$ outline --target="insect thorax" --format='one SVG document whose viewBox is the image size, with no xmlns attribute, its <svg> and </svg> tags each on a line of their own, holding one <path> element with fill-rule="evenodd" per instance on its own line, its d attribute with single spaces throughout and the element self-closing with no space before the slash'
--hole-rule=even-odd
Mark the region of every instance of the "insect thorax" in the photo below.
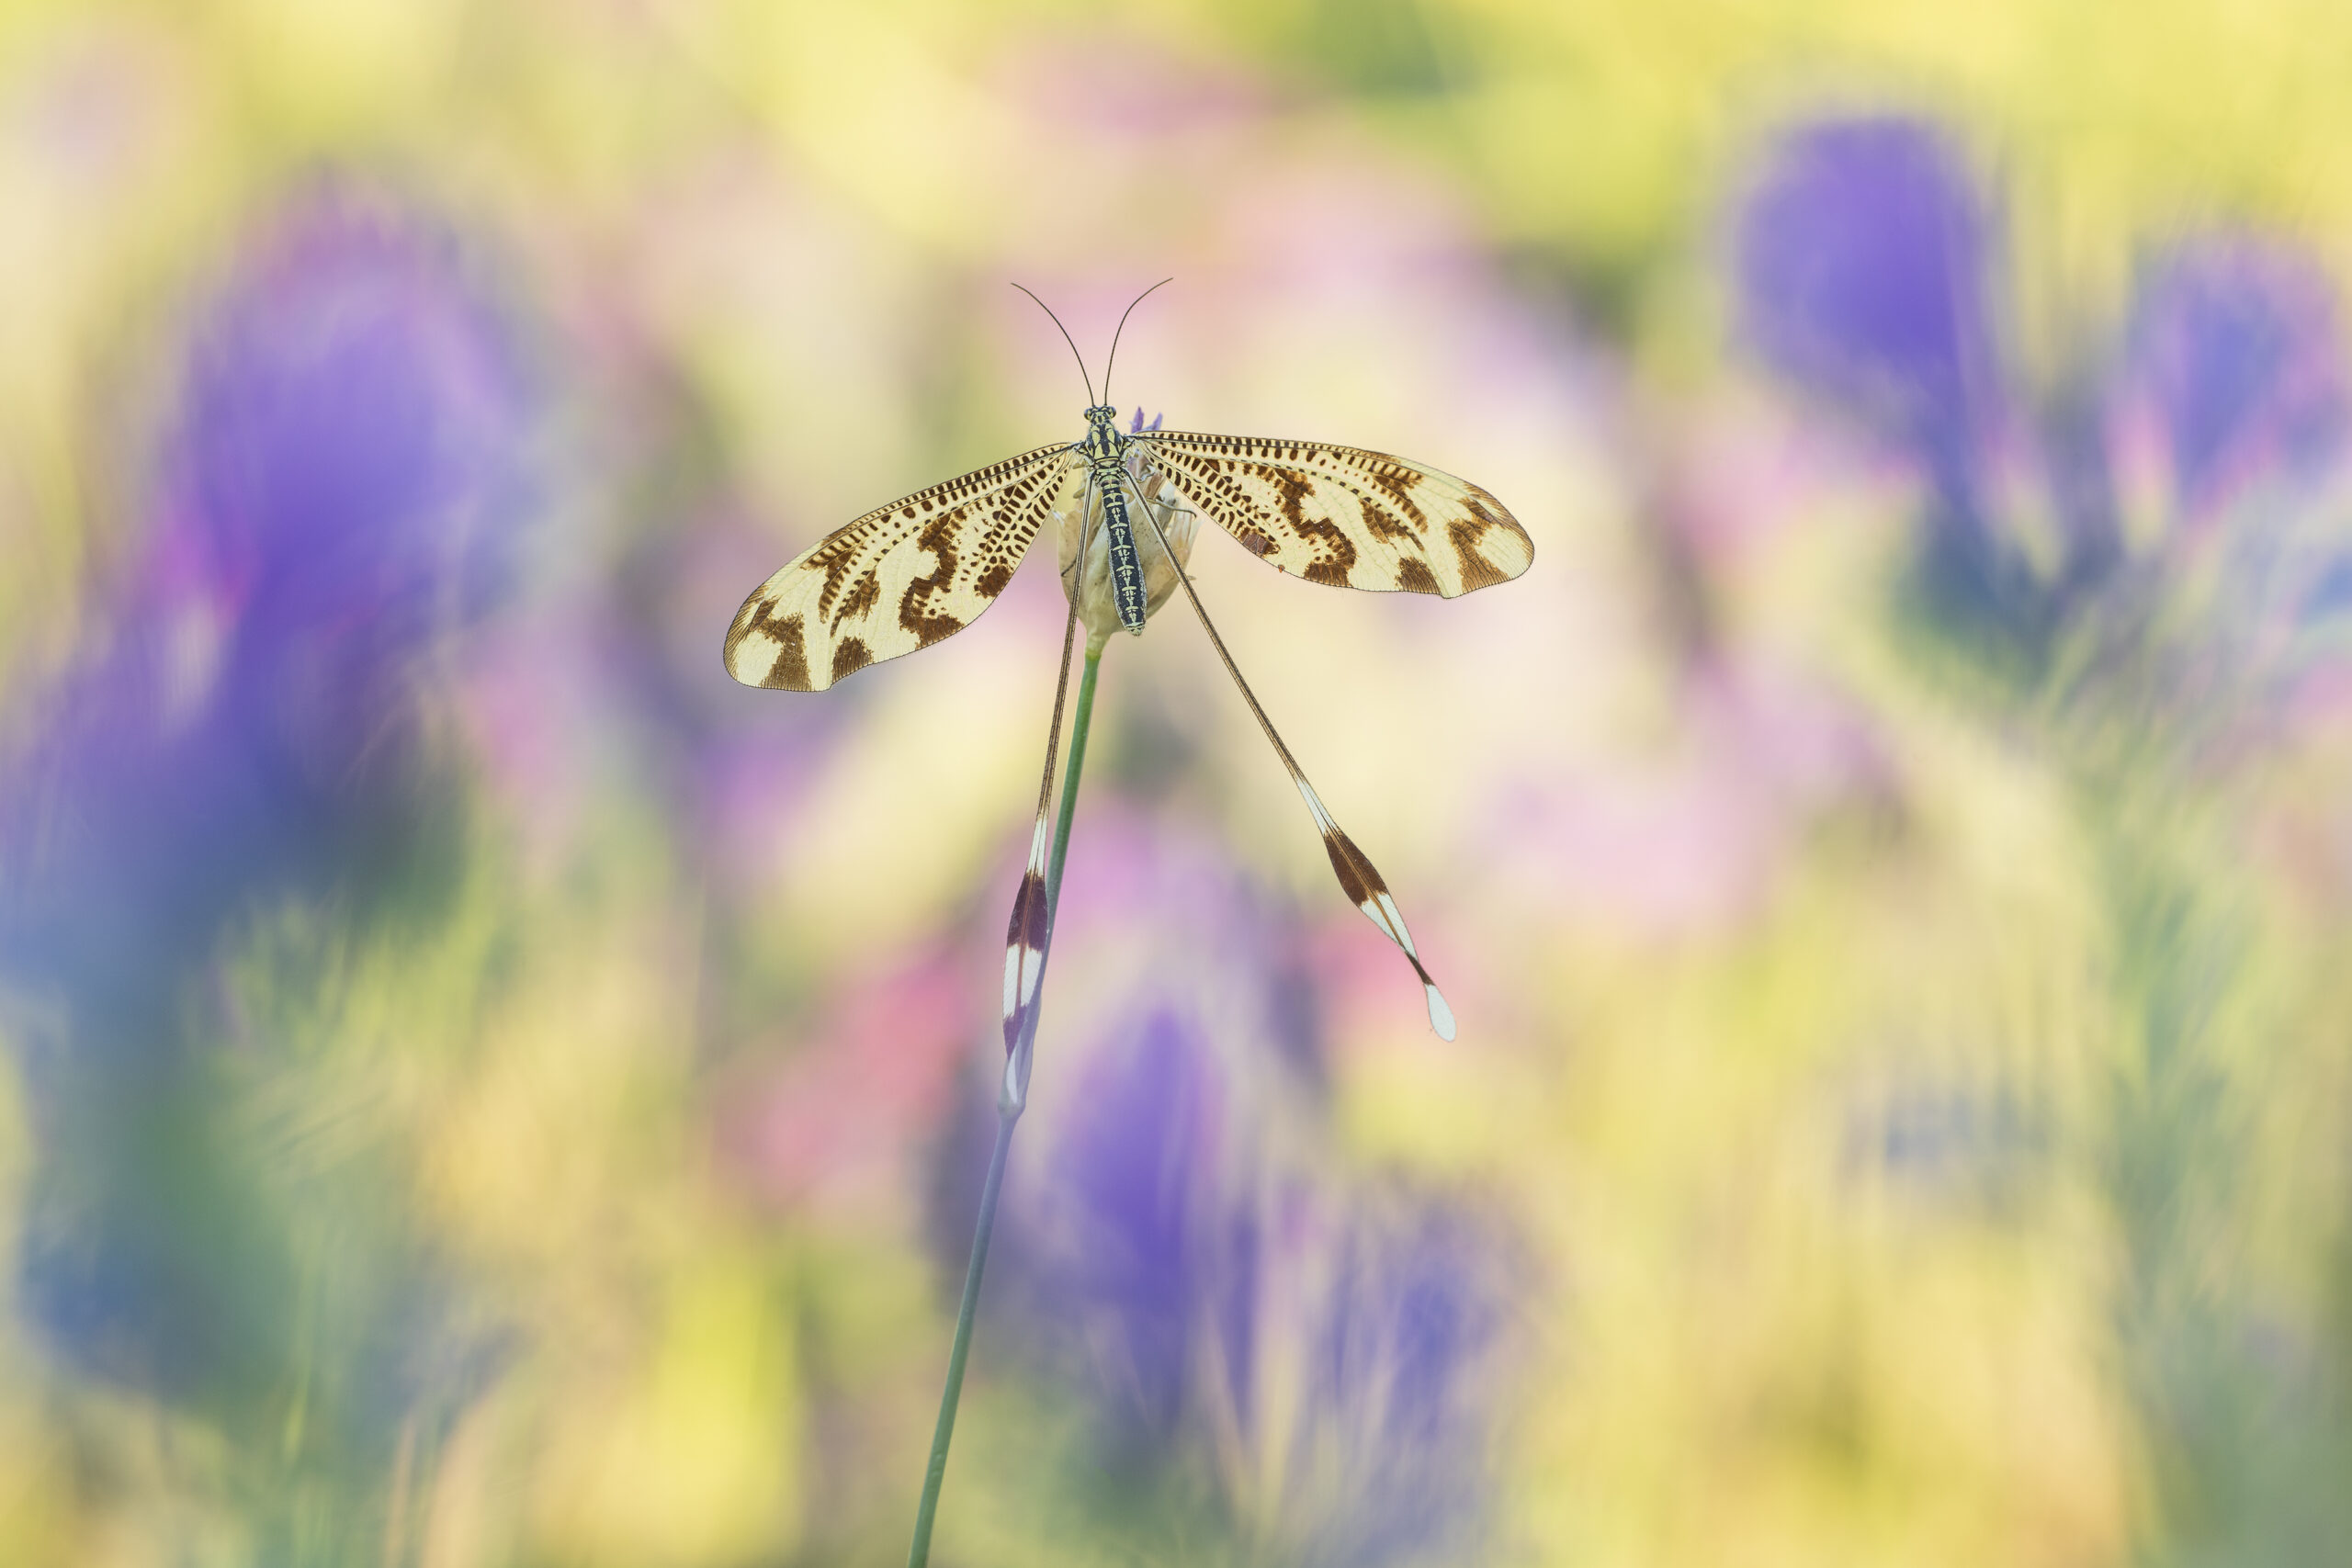
<svg viewBox="0 0 2352 1568">
<path fill-rule="evenodd" d="M 1097 406 L 1085 411 L 1089 424 L 1088 433 L 1080 445 L 1079 450 L 1090 462 L 1098 466 L 1121 459 L 1128 444 L 1127 438 L 1116 430 L 1117 409 L 1108 406 Z"/>
</svg>

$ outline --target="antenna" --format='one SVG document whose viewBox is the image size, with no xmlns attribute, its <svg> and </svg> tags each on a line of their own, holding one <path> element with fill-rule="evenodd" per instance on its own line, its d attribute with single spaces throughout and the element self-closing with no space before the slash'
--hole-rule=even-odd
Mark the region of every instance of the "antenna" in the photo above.
<svg viewBox="0 0 2352 1568">
<path fill-rule="evenodd" d="M 1056 325 L 1071 347 L 1074 357 L 1079 360 L 1082 378 L 1086 380 L 1090 402 L 1090 406 L 1099 406 L 1094 401 L 1090 377 L 1085 372 L 1082 359 L 1078 351 L 1066 328 L 1059 322 L 1058 319 L 1044 302 L 1029 289 L 1016 282 L 1012 285 L 1022 292 L 1027 295 L 1044 310 Z M 1115 333 L 1114 335 L 1114 352 L 1115 352 Z M 1107 376 L 1106 378 L 1106 391 L 1107 389 Z"/>
<path fill-rule="evenodd" d="M 1104 397 L 1107 403 L 1112 367 L 1115 361 L 1115 354 L 1119 337 L 1125 321 L 1136 305 L 1159 288 L 1173 280 L 1172 276 L 1161 280 L 1136 297 L 1123 314 L 1114 334 L 1109 358 L 1106 362 L 1106 373 Z"/>
</svg>

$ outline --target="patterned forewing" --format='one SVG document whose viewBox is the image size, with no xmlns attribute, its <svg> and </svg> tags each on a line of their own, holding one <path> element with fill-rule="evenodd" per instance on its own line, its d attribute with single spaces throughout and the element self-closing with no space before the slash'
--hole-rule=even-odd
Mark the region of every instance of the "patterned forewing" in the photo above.
<svg viewBox="0 0 2352 1568">
<path fill-rule="evenodd" d="M 723 657 L 729 675 L 746 685 L 801 691 L 820 691 L 860 668 L 930 646 L 977 620 L 1007 585 L 1026 549 L 1084 466 L 1067 443 L 1043 447 L 919 491 L 850 522 L 776 572 L 746 600 L 727 635 Z"/>
<path fill-rule="evenodd" d="M 1173 483 L 1199 513 L 1218 524 L 1262 560 L 1310 581 L 1372 591 L 1408 591 L 1451 597 L 1517 577 L 1532 562 L 1532 540 L 1498 500 L 1481 487 L 1391 455 L 1317 443 L 1166 431 L 1136 439 L 1147 463 Z"/>
</svg>

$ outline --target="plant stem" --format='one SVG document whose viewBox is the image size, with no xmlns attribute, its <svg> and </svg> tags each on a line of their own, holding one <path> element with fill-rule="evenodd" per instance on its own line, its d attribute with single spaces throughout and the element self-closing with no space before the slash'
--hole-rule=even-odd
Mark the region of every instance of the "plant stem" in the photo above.
<svg viewBox="0 0 2352 1568">
<path fill-rule="evenodd" d="M 928 1561 L 931 1537 L 958 1406 L 982 1276 L 992 1231 L 1011 1137 L 1018 1116 L 1001 1115 L 986 1179 L 942 1400 L 909 1559 L 910 1568 L 923 1568 Z"/>
<path fill-rule="evenodd" d="M 1047 886 L 1049 916 L 1057 909 L 1058 895 L 1068 850 L 1079 778 L 1085 755 L 1092 702 L 1099 671 L 1100 651 L 1091 646 L 1085 654 L 1055 837 L 1048 870 Z M 1047 941 L 1050 947 L 1051 929 L 1049 921 Z"/>
<path fill-rule="evenodd" d="M 1012 1132 L 1025 1105 L 1028 1068 L 1042 998 L 1044 973 L 1050 947 L 1099 670 L 1100 650 L 1090 645 L 1084 661 L 1046 883 L 1047 928 L 1039 963 L 1038 1005 L 1032 1008 L 1008 1067 L 1008 1082 L 1016 1073 L 1023 1091 L 1017 1098 L 1000 1097 L 999 1126 L 985 1181 L 943 1395 L 909 1559 L 909 1568 L 926 1568 L 933 1529 L 956 1416 L 984 1269 L 990 1243 Z"/>
</svg>

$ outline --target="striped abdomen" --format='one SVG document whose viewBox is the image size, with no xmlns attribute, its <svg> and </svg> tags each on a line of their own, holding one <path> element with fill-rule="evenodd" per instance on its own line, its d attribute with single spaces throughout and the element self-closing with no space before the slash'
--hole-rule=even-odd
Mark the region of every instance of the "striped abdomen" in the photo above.
<svg viewBox="0 0 2352 1568">
<path fill-rule="evenodd" d="M 1097 467 L 1097 482 L 1102 492 L 1109 559 L 1116 607 L 1124 628 L 1131 634 L 1141 635 L 1146 624 L 1146 593 L 1135 536 L 1125 504 L 1124 468 L 1115 462 Z"/>
</svg>

